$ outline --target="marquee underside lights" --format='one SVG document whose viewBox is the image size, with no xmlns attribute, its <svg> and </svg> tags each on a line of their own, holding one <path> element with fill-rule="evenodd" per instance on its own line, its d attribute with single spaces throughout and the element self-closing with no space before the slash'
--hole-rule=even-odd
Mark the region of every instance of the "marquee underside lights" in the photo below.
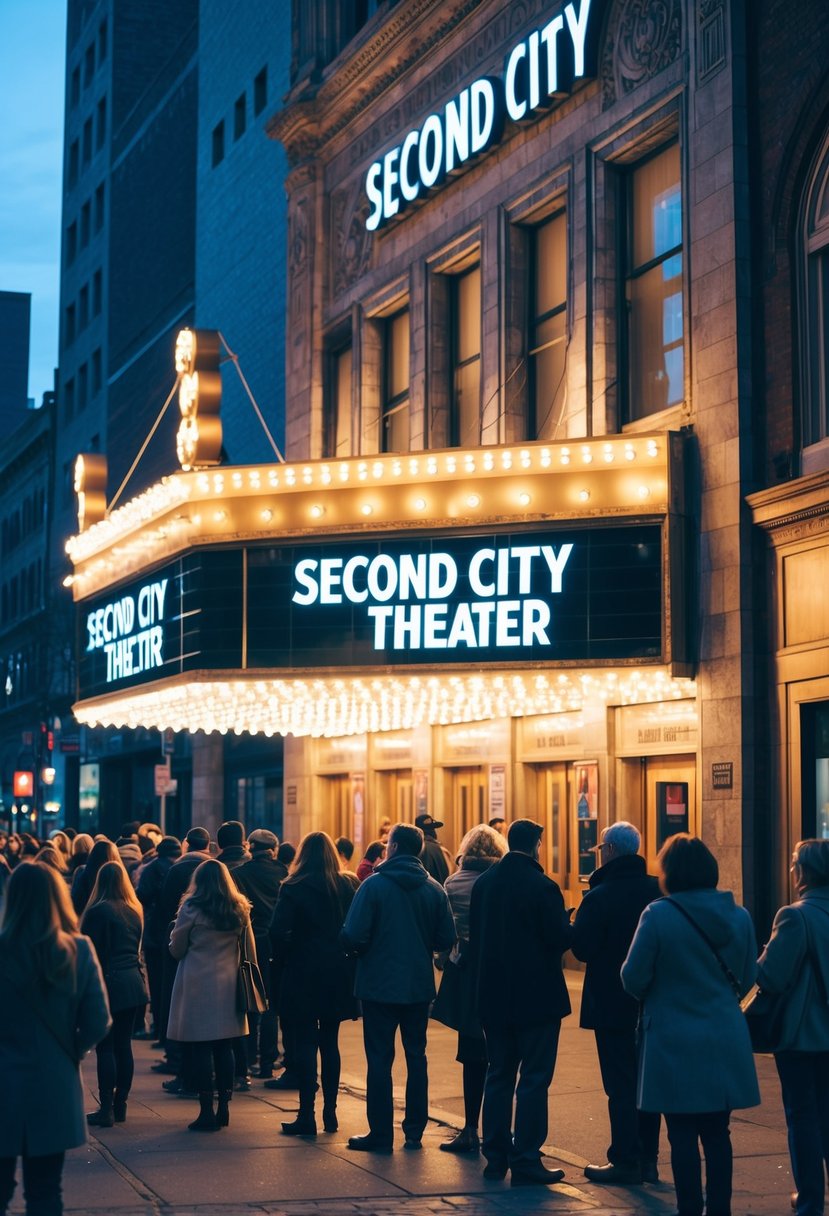
<svg viewBox="0 0 829 1216">
<path fill-rule="evenodd" d="M 624 705 L 669 701 L 695 697 L 694 681 L 673 678 L 666 668 L 595 671 L 515 672 L 429 676 L 388 675 L 368 678 L 272 679 L 252 674 L 246 678 L 217 679 L 215 674 L 195 673 L 184 681 L 75 704 L 73 711 L 78 721 L 89 726 L 137 727 L 226 733 L 334 737 L 393 730 L 581 710 L 587 702 Z"/>
</svg>

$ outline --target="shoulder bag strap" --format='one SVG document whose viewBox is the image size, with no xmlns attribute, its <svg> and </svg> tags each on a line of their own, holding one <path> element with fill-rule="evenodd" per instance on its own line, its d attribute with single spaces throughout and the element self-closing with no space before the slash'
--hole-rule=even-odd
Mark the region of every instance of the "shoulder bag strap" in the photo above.
<svg viewBox="0 0 829 1216">
<path fill-rule="evenodd" d="M 676 908 L 686 919 L 703 939 L 715 957 L 721 969 L 738 1000 L 740 1000 L 740 984 L 722 957 L 709 936 L 683 906 L 670 897 L 666 897 L 666 901 Z"/>
</svg>

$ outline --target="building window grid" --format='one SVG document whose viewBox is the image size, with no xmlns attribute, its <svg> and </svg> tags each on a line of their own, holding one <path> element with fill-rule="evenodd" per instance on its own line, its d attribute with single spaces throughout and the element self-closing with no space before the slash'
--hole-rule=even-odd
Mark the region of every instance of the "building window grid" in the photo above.
<svg viewBox="0 0 829 1216">
<path fill-rule="evenodd" d="M 73 221 L 68 227 L 67 231 L 66 254 L 67 265 L 73 264 L 77 255 L 78 247 L 78 226 L 77 221 Z"/>
<path fill-rule="evenodd" d="M 82 141 L 82 161 L 85 166 L 90 163 L 92 157 L 93 137 L 93 120 L 91 116 L 84 122 Z"/>
<path fill-rule="evenodd" d="M 211 149 L 212 159 L 212 167 L 217 167 L 224 158 L 225 152 L 225 125 L 223 119 L 214 128 L 212 134 L 212 145 Z"/>
<path fill-rule="evenodd" d="M 71 73 L 70 98 L 70 104 L 74 109 L 79 104 L 81 88 L 81 75 L 80 66 L 76 66 Z"/>
<path fill-rule="evenodd" d="M 384 349 L 384 375 L 381 450 L 387 452 L 409 451 L 410 442 L 409 390 L 410 344 L 410 312 L 408 306 L 385 320 Z"/>
<path fill-rule="evenodd" d="M 81 211 L 81 221 L 80 242 L 81 248 L 85 248 L 89 245 L 91 234 L 91 201 L 87 200 L 82 206 Z"/>
<path fill-rule="evenodd" d="M 239 140 L 244 134 L 246 129 L 247 113 L 247 105 L 246 96 L 243 92 L 237 99 L 234 105 L 234 141 Z"/>
<path fill-rule="evenodd" d="M 107 100 L 105 96 L 97 102 L 96 117 L 96 150 L 100 150 L 104 147 L 106 136 L 107 108 Z"/>
<path fill-rule="evenodd" d="M 481 441 L 481 412 L 480 389 L 481 367 L 481 266 L 477 264 L 451 278 L 452 404 L 450 423 L 450 446 L 479 446 Z"/>
<path fill-rule="evenodd" d="M 94 221 L 95 233 L 100 232 L 103 226 L 104 220 L 105 186 L 102 182 L 96 189 L 94 198 L 95 208 Z"/>
<path fill-rule="evenodd" d="M 98 35 L 98 60 L 100 64 L 105 60 L 108 52 L 108 26 L 105 18 L 99 26 Z"/>
<path fill-rule="evenodd" d="M 530 279 L 530 321 L 528 351 L 530 390 L 530 437 L 537 439 L 555 439 L 561 435 L 566 416 L 567 294 L 568 279 L 567 213 L 561 208 L 532 231 L 532 251 Z"/>
<path fill-rule="evenodd" d="M 102 311 L 102 271 L 99 269 L 94 272 L 93 279 L 92 306 L 92 310 L 93 316 L 99 316 Z"/>
<path fill-rule="evenodd" d="M 257 116 L 263 111 L 267 103 L 267 66 L 264 66 L 256 76 L 254 80 L 253 95 L 253 103 L 254 115 Z"/>
<path fill-rule="evenodd" d="M 626 180 L 627 226 L 627 272 L 624 285 L 627 328 L 625 339 L 628 393 L 627 421 L 645 418 L 684 400 L 684 326 L 682 194 L 679 145 L 675 142 L 635 165 Z"/>
</svg>

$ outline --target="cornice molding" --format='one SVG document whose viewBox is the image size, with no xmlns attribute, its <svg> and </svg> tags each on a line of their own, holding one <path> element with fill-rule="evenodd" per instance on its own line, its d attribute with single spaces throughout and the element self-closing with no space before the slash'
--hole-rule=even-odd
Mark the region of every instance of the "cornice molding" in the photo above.
<svg viewBox="0 0 829 1216">
<path fill-rule="evenodd" d="M 748 496 L 746 501 L 751 510 L 754 523 L 768 533 L 773 544 L 777 544 L 826 530 L 829 523 L 829 473 L 822 472 L 781 484 Z"/>
</svg>

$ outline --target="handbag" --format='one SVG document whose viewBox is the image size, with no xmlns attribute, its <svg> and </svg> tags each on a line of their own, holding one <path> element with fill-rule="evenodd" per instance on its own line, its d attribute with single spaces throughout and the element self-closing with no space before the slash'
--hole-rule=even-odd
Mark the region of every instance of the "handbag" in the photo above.
<svg viewBox="0 0 829 1216">
<path fill-rule="evenodd" d="M 247 929 L 241 935 L 239 940 L 240 958 L 237 979 L 237 1008 L 244 1013 L 263 1013 L 268 1009 L 268 1003 L 265 986 L 257 963 L 249 958 L 247 951 Z"/>
</svg>

